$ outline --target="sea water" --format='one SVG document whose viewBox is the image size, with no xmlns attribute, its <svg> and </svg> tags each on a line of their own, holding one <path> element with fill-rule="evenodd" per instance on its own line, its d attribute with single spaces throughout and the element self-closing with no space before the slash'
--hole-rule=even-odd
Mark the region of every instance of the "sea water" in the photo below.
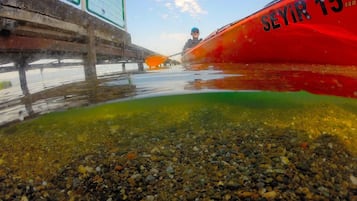
<svg viewBox="0 0 357 201">
<path fill-rule="evenodd" d="M 28 73 L 29 87 L 33 99 L 25 105 L 18 85 L 0 91 L 2 102 L 2 126 L 0 130 L 0 200 L 36 200 L 43 199 L 66 200 L 329 200 L 352 200 L 356 198 L 357 155 L 357 126 L 356 75 L 353 66 L 344 69 L 327 66 L 281 66 L 260 64 L 255 66 L 225 65 L 196 66 L 189 69 L 178 66 L 139 73 L 131 72 L 127 73 L 117 72 L 119 65 L 107 66 L 104 73 L 98 68 L 99 80 L 97 85 L 89 87 L 85 84 L 82 69 L 78 67 L 55 69 L 34 70 Z M 27 116 L 28 107 L 38 116 L 32 118 Z M 19 120 L 19 111 L 27 113 Z"/>
</svg>

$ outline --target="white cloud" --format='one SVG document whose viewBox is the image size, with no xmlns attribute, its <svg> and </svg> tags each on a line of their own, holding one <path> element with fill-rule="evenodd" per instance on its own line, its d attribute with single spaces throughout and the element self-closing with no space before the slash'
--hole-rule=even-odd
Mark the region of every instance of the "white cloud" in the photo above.
<svg viewBox="0 0 357 201">
<path fill-rule="evenodd" d="M 180 15 L 177 14 L 177 11 L 184 13 L 188 13 L 191 16 L 195 18 L 202 14 L 207 14 L 207 11 L 204 10 L 198 2 L 198 0 L 156 0 L 157 3 L 161 4 L 167 8 L 166 12 L 171 13 L 167 15 L 169 16 L 163 15 L 161 15 L 163 19 L 168 19 L 169 17 L 178 18 L 176 17 Z"/>
<path fill-rule="evenodd" d="M 192 16 L 194 17 L 200 14 L 206 14 L 207 12 L 203 10 L 197 1 L 198 0 L 174 0 L 175 2 L 175 6 L 179 8 L 180 8 L 181 12 L 187 12 Z"/>
<path fill-rule="evenodd" d="M 174 9 L 173 8 L 173 7 L 172 3 L 168 2 L 166 4 L 165 2 L 165 7 L 166 7 L 170 10 Z"/>
</svg>

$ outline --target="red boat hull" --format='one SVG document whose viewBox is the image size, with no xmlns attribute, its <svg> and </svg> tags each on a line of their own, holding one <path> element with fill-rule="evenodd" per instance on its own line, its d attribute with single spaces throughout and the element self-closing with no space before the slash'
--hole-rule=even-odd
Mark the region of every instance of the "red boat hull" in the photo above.
<svg viewBox="0 0 357 201">
<path fill-rule="evenodd" d="M 283 0 L 265 8 L 250 16 L 241 20 L 228 25 L 220 29 L 213 33 L 195 47 L 189 50 L 183 55 L 182 60 L 184 64 L 225 63 L 297 63 L 320 64 L 349 65 L 357 65 L 357 4 L 356 0 L 331 0 L 327 1 L 313 0 Z"/>
</svg>

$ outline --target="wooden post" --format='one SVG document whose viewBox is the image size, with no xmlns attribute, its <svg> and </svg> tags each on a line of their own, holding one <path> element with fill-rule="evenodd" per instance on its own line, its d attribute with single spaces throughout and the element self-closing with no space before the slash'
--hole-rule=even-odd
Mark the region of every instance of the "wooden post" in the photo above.
<svg viewBox="0 0 357 201">
<path fill-rule="evenodd" d="M 88 43 L 87 45 L 88 51 L 83 60 L 84 60 L 84 64 L 85 78 L 86 81 L 90 81 L 95 80 L 97 79 L 96 68 L 96 46 L 95 35 L 93 26 L 89 25 L 88 28 Z"/>
<path fill-rule="evenodd" d="M 20 84 L 24 97 L 24 104 L 28 114 L 30 115 L 34 114 L 34 112 L 32 106 L 32 102 L 31 95 L 28 88 L 26 74 L 26 69 L 28 65 L 27 60 L 27 58 L 23 56 L 20 56 L 16 62 L 16 67 L 18 70 L 19 74 Z"/>
<path fill-rule="evenodd" d="M 144 71 L 144 67 L 143 62 L 139 62 L 138 65 L 138 69 L 141 73 L 142 72 Z"/>
<path fill-rule="evenodd" d="M 16 63 L 16 67 L 18 70 L 19 74 L 20 84 L 23 94 L 24 95 L 26 96 L 30 94 L 29 91 L 27 84 L 26 73 L 26 68 L 28 64 L 27 63 L 26 58 L 21 56 Z"/>
<path fill-rule="evenodd" d="M 123 61 L 122 66 L 122 72 L 126 72 L 125 63 Z"/>
<path fill-rule="evenodd" d="M 143 49 L 139 49 L 138 52 L 138 56 L 139 60 L 142 60 L 138 62 L 138 71 L 142 72 L 144 71 L 144 67 L 143 63 L 144 59 L 144 53 Z"/>
<path fill-rule="evenodd" d="M 96 61 L 97 63 L 96 54 L 96 39 L 95 35 L 94 28 L 90 23 L 87 28 L 87 34 L 88 32 L 87 41 L 87 53 L 84 57 L 83 62 L 84 60 L 84 67 L 86 84 L 88 96 L 88 101 L 91 103 L 95 103 L 97 100 L 97 91 L 98 83 L 96 71 Z"/>
</svg>

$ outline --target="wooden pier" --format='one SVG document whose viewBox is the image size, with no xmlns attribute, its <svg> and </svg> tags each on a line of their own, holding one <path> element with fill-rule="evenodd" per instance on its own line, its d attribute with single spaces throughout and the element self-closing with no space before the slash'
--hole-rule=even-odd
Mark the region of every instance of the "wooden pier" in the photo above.
<svg viewBox="0 0 357 201">
<path fill-rule="evenodd" d="M 35 115 L 31 104 L 44 94 L 36 95 L 30 93 L 27 83 L 26 74 L 26 70 L 35 68 L 62 67 L 70 64 L 61 63 L 60 61 L 64 59 L 78 59 L 82 62 L 76 64 L 83 65 L 85 78 L 85 84 L 81 83 L 86 92 L 90 89 L 94 89 L 95 94 L 89 94 L 89 98 L 94 97 L 95 100 L 100 93 L 97 91 L 99 80 L 98 81 L 96 70 L 96 65 L 106 63 L 117 63 L 125 72 L 125 64 L 130 63 L 136 63 L 138 66 L 138 71 L 144 71 L 144 61 L 147 56 L 157 53 L 132 43 L 130 34 L 125 29 L 106 22 L 95 16 L 87 12 L 72 6 L 59 0 L 0 0 L 0 65 L 11 63 L 15 64 L 12 66 L 1 67 L 0 72 L 18 71 L 23 96 L 20 101 L 24 105 L 29 116 Z M 43 66 L 31 63 L 41 59 L 57 59 L 59 62 Z M 125 96 L 132 88 L 129 83 L 125 90 L 107 87 L 106 90 L 111 90 L 115 94 L 121 94 Z M 60 95 L 56 93 L 52 96 L 61 96 L 66 97 L 65 90 L 58 90 L 54 89 L 55 92 L 60 91 Z M 12 102 L 18 102 L 18 100 L 11 100 L 4 105 L 12 105 Z M 173 62 L 178 63 L 170 59 L 168 62 Z"/>
<path fill-rule="evenodd" d="M 119 61 L 125 65 L 126 61 L 134 62 L 138 64 L 138 70 L 144 70 L 143 62 L 145 57 L 156 53 L 145 48 L 132 44 L 130 34 L 124 30 L 103 21 L 79 9 L 73 7 L 57 0 L 41 0 L 40 2 L 36 0 L 0 0 L 0 65 L 5 63 L 14 62 L 19 71 L 19 75 L 24 75 L 24 71 L 29 63 L 41 59 L 55 58 L 58 59 L 83 59 L 85 76 L 86 80 L 96 79 L 96 64 L 105 62 Z"/>
</svg>

